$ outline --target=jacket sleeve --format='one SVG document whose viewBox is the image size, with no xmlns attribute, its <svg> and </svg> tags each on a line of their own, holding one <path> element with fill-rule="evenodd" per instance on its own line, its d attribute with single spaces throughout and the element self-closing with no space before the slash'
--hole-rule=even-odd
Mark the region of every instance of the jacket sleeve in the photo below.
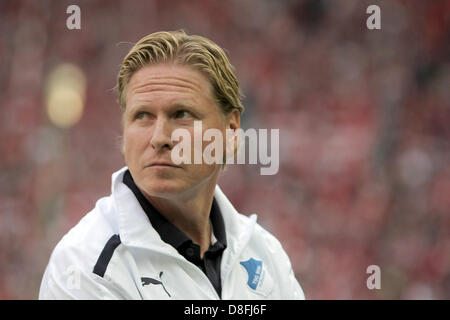
<svg viewBox="0 0 450 320">
<path fill-rule="evenodd" d="M 273 235 L 268 232 L 265 232 L 266 243 L 268 244 L 266 249 L 268 249 L 270 254 L 273 258 L 272 261 L 276 269 L 278 278 L 277 279 L 277 283 L 279 287 L 280 293 L 280 299 L 285 300 L 305 300 L 305 296 L 302 288 L 296 278 L 289 258 L 287 254 L 283 248 L 281 244 Z"/>
<path fill-rule="evenodd" d="M 62 248 L 62 246 L 57 246 L 52 254 L 41 283 L 39 295 L 39 300 L 70 300 L 74 299 L 79 300 L 116 299 L 124 299 L 107 281 L 93 273 L 86 265 L 90 265 L 81 259 L 78 254 L 73 254 L 69 248 Z"/>
<path fill-rule="evenodd" d="M 294 272 L 289 259 L 285 252 L 281 247 L 281 251 L 283 258 L 281 259 L 286 261 L 280 266 L 284 269 L 281 273 L 286 275 L 283 280 L 283 285 L 282 283 L 283 288 L 282 292 L 284 300 L 305 300 L 305 296 L 303 291 L 301 287 L 294 274 Z"/>
</svg>

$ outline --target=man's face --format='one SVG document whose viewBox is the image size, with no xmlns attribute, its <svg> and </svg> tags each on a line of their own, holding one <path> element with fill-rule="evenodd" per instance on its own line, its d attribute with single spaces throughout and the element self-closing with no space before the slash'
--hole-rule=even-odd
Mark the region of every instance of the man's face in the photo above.
<svg viewBox="0 0 450 320">
<path fill-rule="evenodd" d="M 138 187 L 147 195 L 168 198 L 180 195 L 189 196 L 207 186 L 215 186 L 220 170 L 220 164 L 208 165 L 204 163 L 200 164 L 182 164 L 176 167 L 171 160 L 171 151 L 176 143 L 171 141 L 172 132 L 176 129 L 181 128 L 188 130 L 191 136 L 191 153 L 194 149 L 194 121 L 202 121 L 202 133 L 209 128 L 215 128 L 221 131 L 225 140 L 225 129 L 230 128 L 236 129 L 239 125 L 239 114 L 236 110 L 226 117 L 214 101 L 211 85 L 205 76 L 191 67 L 172 64 L 157 64 L 143 67 L 132 76 L 126 90 L 126 109 L 123 116 L 124 132 L 124 146 L 123 150 L 126 163 Z M 204 149 L 209 142 L 203 142 Z"/>
</svg>

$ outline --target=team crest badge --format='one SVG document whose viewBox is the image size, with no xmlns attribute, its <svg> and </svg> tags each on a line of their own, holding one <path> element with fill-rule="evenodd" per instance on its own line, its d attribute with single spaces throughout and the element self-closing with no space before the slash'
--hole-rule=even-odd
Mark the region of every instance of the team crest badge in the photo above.
<svg viewBox="0 0 450 320">
<path fill-rule="evenodd" d="M 263 262 L 259 260 L 253 259 L 255 258 L 250 258 L 249 260 L 245 261 L 241 261 L 240 263 L 246 270 L 248 274 L 248 283 L 247 281 L 248 286 L 254 290 L 256 290 L 261 279 L 263 267 Z"/>
</svg>

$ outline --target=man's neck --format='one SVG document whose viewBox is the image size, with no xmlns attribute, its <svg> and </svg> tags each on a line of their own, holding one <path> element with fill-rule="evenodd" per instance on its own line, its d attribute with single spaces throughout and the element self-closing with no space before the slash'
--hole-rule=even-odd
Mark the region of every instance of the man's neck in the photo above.
<svg viewBox="0 0 450 320">
<path fill-rule="evenodd" d="M 212 228 L 210 221 L 210 214 L 214 193 L 214 191 L 217 179 L 212 178 L 210 185 L 201 186 L 195 193 L 188 196 L 184 195 L 169 198 L 155 197 L 149 195 L 141 191 L 154 207 L 159 212 L 171 223 L 186 234 L 192 241 L 200 246 L 201 258 L 208 249 L 210 245 Z"/>
</svg>

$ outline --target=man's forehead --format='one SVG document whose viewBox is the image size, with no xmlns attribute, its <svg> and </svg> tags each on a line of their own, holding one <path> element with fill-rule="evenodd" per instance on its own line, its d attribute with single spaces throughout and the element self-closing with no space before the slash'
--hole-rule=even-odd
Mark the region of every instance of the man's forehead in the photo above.
<svg viewBox="0 0 450 320">
<path fill-rule="evenodd" d="M 177 91 L 195 94 L 203 94 L 211 92 L 211 85 L 204 75 L 191 67 L 182 65 L 168 64 L 159 64 L 157 65 L 145 66 L 139 70 L 131 77 L 128 88 L 128 93 L 130 94 L 148 93 L 167 90 L 170 91 Z"/>
</svg>

